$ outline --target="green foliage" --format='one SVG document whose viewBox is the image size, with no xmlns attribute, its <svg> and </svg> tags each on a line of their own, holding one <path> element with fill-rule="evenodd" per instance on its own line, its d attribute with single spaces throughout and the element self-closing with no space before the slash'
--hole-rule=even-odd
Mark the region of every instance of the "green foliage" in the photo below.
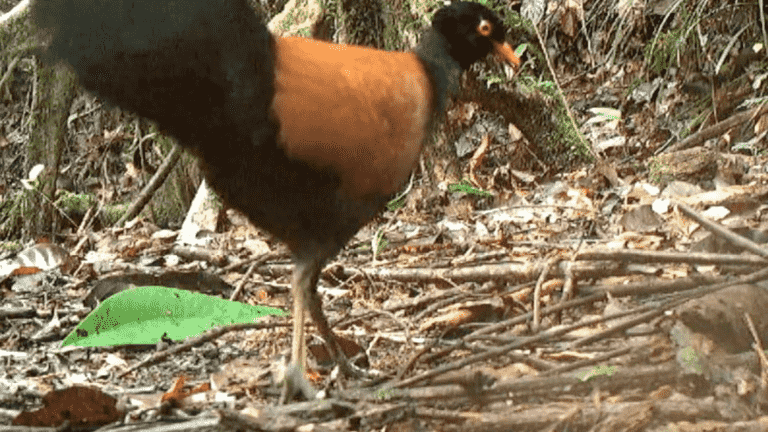
<svg viewBox="0 0 768 432">
<path fill-rule="evenodd" d="M 557 87 L 553 81 L 545 80 L 538 80 L 534 77 L 529 75 L 523 75 L 516 77 L 516 83 L 525 90 L 529 92 L 540 92 L 550 97 L 557 97 Z"/>
<path fill-rule="evenodd" d="M 557 128 L 555 131 L 555 137 L 554 142 L 560 142 L 567 143 L 572 151 L 573 155 L 578 158 L 588 161 L 592 161 L 593 158 L 586 142 L 580 139 L 579 131 L 573 128 L 572 124 L 565 113 L 564 109 L 557 110 L 563 115 L 557 117 L 564 120 L 557 123 Z"/>
<path fill-rule="evenodd" d="M 553 149 L 552 154 L 558 154 L 562 153 L 562 149 L 570 149 L 573 157 L 589 161 L 593 158 L 586 143 L 580 138 L 580 134 L 578 130 L 574 128 L 563 104 L 563 99 L 559 93 L 557 87 L 553 81 L 536 81 L 531 77 L 527 77 L 522 81 L 524 86 L 532 92 L 534 92 L 546 95 L 548 98 L 559 102 L 552 107 L 555 113 L 556 121 L 554 121 L 555 128 L 552 132 L 552 139 L 547 142 L 553 144 L 559 144 L 557 149 Z"/>
<path fill-rule="evenodd" d="M 117 204 L 113 205 L 108 205 L 103 207 L 101 211 L 100 217 L 104 226 L 112 226 L 118 222 L 128 209 L 130 204 Z"/>
<path fill-rule="evenodd" d="M 588 381 L 599 376 L 605 376 L 609 377 L 613 375 L 617 372 L 617 366 L 601 365 L 597 365 L 589 370 L 578 374 L 580 379 L 584 382 Z"/>
<path fill-rule="evenodd" d="M 76 214 L 79 215 L 83 215 L 88 209 L 96 204 L 96 199 L 93 195 L 87 194 L 78 194 L 65 191 L 60 191 L 56 204 L 68 215 Z"/>
<path fill-rule="evenodd" d="M 17 241 L 2 241 L 0 244 L 0 255 L 4 255 L 10 253 L 15 253 L 19 252 L 23 249 L 23 245 Z"/>
<path fill-rule="evenodd" d="M 662 163 L 657 159 L 653 158 L 649 163 L 649 179 L 652 183 L 657 185 L 662 184 L 668 183 L 669 181 L 673 180 L 671 172 L 670 167 Z"/>
<path fill-rule="evenodd" d="M 379 255 L 378 254 L 389 246 L 389 242 L 384 236 L 384 230 L 380 228 L 375 234 L 374 241 L 376 248 L 375 255 Z"/>
<path fill-rule="evenodd" d="M 646 60 L 651 70 L 658 74 L 666 70 L 674 64 L 678 50 L 682 50 L 685 44 L 684 36 L 685 34 L 685 29 L 678 28 L 660 34 L 656 41 L 656 45 L 650 45 L 646 47 L 645 54 Z"/>
<path fill-rule="evenodd" d="M 74 345 L 79 346 L 107 346 L 137 344 L 154 344 L 164 337 L 173 340 L 183 340 L 213 328 L 232 324 L 256 322 L 260 318 L 270 315 L 281 316 L 287 315 L 284 311 L 274 308 L 244 304 L 185 290 L 154 286 L 156 287 L 139 287 L 121 292 L 105 300 L 82 321 L 62 342 L 62 346 Z"/>
<path fill-rule="evenodd" d="M 37 198 L 39 194 L 39 186 L 37 181 L 29 182 L 30 189 L 25 187 L 9 195 L 2 201 L 0 201 L 0 238 L 24 239 L 31 234 L 27 231 L 28 222 L 35 219 L 40 212 L 39 206 Z"/>
<path fill-rule="evenodd" d="M 465 193 L 469 195 L 474 195 L 484 197 L 491 197 L 494 195 L 492 193 L 484 190 L 479 189 L 475 187 L 467 180 L 463 178 L 462 182 L 456 184 L 452 184 L 448 186 L 448 191 L 453 193 L 454 192 L 458 192 Z"/>
<path fill-rule="evenodd" d="M 655 74 L 660 74 L 675 64 L 679 53 L 685 50 L 687 44 L 695 42 L 691 40 L 697 36 L 694 30 L 698 22 L 696 15 L 687 11 L 685 7 L 678 7 L 680 24 L 665 32 L 659 32 L 653 42 L 645 47 L 645 59 L 646 63 Z"/>
<path fill-rule="evenodd" d="M 623 97 L 625 98 L 629 98 L 636 89 L 644 82 L 640 77 L 637 77 L 633 79 L 633 80 L 627 88 L 623 93 Z"/>
<path fill-rule="evenodd" d="M 503 83 L 507 81 L 506 78 L 499 75 L 494 74 L 490 74 L 485 77 L 485 79 L 486 85 L 490 87 L 491 85 L 495 84 L 499 84 Z"/>
<path fill-rule="evenodd" d="M 405 205 L 407 195 L 401 195 L 389 201 L 386 206 L 387 210 L 392 211 L 394 211 L 401 208 Z"/>
<path fill-rule="evenodd" d="M 704 368 L 702 365 L 702 359 L 700 355 L 694 348 L 690 347 L 685 347 L 680 350 L 677 355 L 678 362 L 683 368 L 687 372 L 691 373 L 704 374 Z"/>
</svg>

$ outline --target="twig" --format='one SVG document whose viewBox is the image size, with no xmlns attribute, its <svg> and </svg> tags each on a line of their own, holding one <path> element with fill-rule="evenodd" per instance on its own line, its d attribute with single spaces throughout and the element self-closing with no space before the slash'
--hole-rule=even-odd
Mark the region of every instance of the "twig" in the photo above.
<svg viewBox="0 0 768 432">
<path fill-rule="evenodd" d="M 699 214 L 686 204 L 681 203 L 677 203 L 677 207 L 684 214 L 697 222 L 709 231 L 735 245 L 765 258 L 768 258 L 768 251 L 757 244 L 737 234 L 725 227 L 709 220 Z"/>
<path fill-rule="evenodd" d="M 287 327 L 291 324 L 284 322 L 262 322 L 258 323 L 246 323 L 231 325 L 210 330 L 199 336 L 188 340 L 182 344 L 174 346 L 168 349 L 156 352 L 148 358 L 133 365 L 118 375 L 121 378 L 134 371 L 142 367 L 158 363 L 171 356 L 190 349 L 206 342 L 214 340 L 229 332 L 251 329 L 268 329 L 280 327 Z"/>
<path fill-rule="evenodd" d="M 158 169 L 156 173 L 145 187 L 137 198 L 126 212 L 115 225 L 120 226 L 124 225 L 127 221 L 132 219 L 139 214 L 152 197 L 156 190 L 160 188 L 180 158 L 182 150 L 180 146 L 174 145 L 171 152 Z"/>
<path fill-rule="evenodd" d="M 695 146 L 710 138 L 721 135 L 730 129 L 755 117 L 768 113 L 768 105 L 762 104 L 748 111 L 734 115 L 707 128 L 693 134 L 676 144 L 669 147 L 668 152 L 678 151 L 690 148 Z"/>
</svg>

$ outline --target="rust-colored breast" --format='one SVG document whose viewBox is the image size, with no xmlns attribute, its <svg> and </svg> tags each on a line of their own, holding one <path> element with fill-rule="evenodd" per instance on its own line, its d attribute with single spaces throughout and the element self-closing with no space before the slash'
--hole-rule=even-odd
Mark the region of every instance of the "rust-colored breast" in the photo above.
<svg viewBox="0 0 768 432">
<path fill-rule="evenodd" d="M 422 65 L 413 53 L 389 52 L 355 46 L 334 44 L 302 38 L 276 38 L 275 91 L 272 109 L 280 122 L 279 142 L 289 156 L 305 161 L 319 168 L 331 168 L 340 175 L 343 192 L 352 197 L 362 197 L 373 193 L 392 194 L 407 178 L 420 153 L 431 113 L 431 85 Z"/>
</svg>

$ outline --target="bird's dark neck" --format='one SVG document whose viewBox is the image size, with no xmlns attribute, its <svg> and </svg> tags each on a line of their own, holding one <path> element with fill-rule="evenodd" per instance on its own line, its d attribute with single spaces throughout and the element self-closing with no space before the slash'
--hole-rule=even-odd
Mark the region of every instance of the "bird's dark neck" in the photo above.
<svg viewBox="0 0 768 432">
<path fill-rule="evenodd" d="M 445 107 L 446 101 L 448 97 L 455 95 L 459 87 L 459 81 L 462 71 L 462 69 L 457 61 L 452 58 L 449 53 L 449 42 L 440 34 L 431 28 L 423 36 L 421 41 L 418 46 L 414 48 L 414 52 L 424 64 L 429 74 L 434 89 L 433 98 L 434 113 L 442 113 Z"/>
</svg>

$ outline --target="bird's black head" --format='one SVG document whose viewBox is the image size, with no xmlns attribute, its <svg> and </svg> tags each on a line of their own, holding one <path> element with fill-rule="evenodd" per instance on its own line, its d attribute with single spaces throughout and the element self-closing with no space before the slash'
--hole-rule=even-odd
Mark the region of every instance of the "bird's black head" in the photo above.
<svg viewBox="0 0 768 432">
<path fill-rule="evenodd" d="M 505 41 L 506 28 L 501 20 L 493 11 L 478 3 L 455 1 L 439 10 L 434 15 L 432 26 L 434 30 L 445 38 L 448 53 L 463 69 L 467 69 L 471 64 L 483 58 L 494 50 L 512 64 L 518 64 L 519 61 Z"/>
<path fill-rule="evenodd" d="M 505 26 L 496 14 L 481 4 L 459 1 L 454 1 L 451 5 L 443 7 L 435 13 L 431 29 L 425 32 L 418 46 L 413 50 L 425 65 L 433 85 L 433 110 L 439 113 L 443 111 L 447 97 L 455 94 L 458 89 L 461 73 L 473 63 L 493 52 L 506 61 L 516 66 L 521 62 L 512 48 L 505 40 Z"/>
</svg>

